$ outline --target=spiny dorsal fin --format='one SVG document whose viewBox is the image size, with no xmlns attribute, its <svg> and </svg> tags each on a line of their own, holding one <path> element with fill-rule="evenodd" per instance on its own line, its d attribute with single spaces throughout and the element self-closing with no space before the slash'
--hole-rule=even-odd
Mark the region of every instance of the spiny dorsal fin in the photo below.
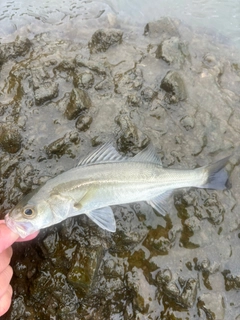
<svg viewBox="0 0 240 320">
<path fill-rule="evenodd" d="M 123 156 L 114 148 L 112 139 L 110 140 L 92 152 L 78 163 L 78 166 L 87 165 L 97 163 L 111 162 L 115 162 L 127 160 L 127 157 Z"/>
<path fill-rule="evenodd" d="M 162 162 L 160 158 L 156 152 L 156 151 L 152 143 L 149 143 L 145 148 L 133 157 L 132 158 L 128 158 L 129 161 L 140 162 L 147 162 L 154 163 L 160 165 L 162 165 Z"/>
<path fill-rule="evenodd" d="M 114 162 L 128 161 L 135 162 L 147 162 L 154 163 L 159 165 L 163 165 L 162 164 L 160 157 L 157 155 L 153 146 L 150 142 L 146 148 L 141 151 L 133 157 L 129 157 L 123 156 L 114 148 L 112 139 L 110 140 L 92 152 L 86 157 L 81 160 L 78 164 L 78 166 L 82 166 L 87 165 L 99 163 Z"/>
</svg>

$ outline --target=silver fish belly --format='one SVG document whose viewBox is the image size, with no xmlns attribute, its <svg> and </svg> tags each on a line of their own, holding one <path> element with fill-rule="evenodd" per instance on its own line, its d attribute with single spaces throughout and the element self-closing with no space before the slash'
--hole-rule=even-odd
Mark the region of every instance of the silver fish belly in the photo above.
<svg viewBox="0 0 240 320">
<path fill-rule="evenodd" d="M 134 157 L 128 158 L 120 155 L 110 143 L 106 143 L 81 161 L 77 167 L 69 170 L 48 181 L 41 187 L 21 200 L 13 210 L 6 215 L 6 225 L 23 238 L 37 230 L 55 224 L 69 217 L 81 214 L 85 214 L 102 228 L 112 232 L 116 231 L 116 225 L 111 206 L 121 204 L 142 201 L 146 201 L 156 210 L 162 214 L 166 213 L 167 209 L 164 205 L 164 201 L 170 194 L 172 190 L 184 187 L 191 187 L 224 189 L 227 181 L 228 175 L 224 168 L 229 158 L 223 159 L 212 165 L 190 170 L 167 169 L 162 167 L 161 161 L 151 144 Z"/>
</svg>

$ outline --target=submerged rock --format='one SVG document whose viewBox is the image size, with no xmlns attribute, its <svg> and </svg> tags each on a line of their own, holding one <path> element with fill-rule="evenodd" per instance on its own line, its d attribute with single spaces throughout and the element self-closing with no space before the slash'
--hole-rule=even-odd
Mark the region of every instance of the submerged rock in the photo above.
<svg viewBox="0 0 240 320">
<path fill-rule="evenodd" d="M 0 123 L 0 147 L 5 151 L 9 153 L 15 153 L 19 151 L 21 147 L 22 138 L 17 128 L 17 127 L 12 126 L 10 123 L 6 124 L 4 123 Z"/>
<path fill-rule="evenodd" d="M 160 87 L 167 92 L 167 99 L 168 99 L 170 103 L 177 103 L 177 102 L 185 100 L 187 97 L 187 95 L 183 78 L 181 76 L 178 72 L 174 71 L 169 71 L 165 76 L 162 81 Z"/>
<path fill-rule="evenodd" d="M 159 45 L 158 46 L 155 54 L 157 59 L 162 59 L 168 63 L 168 64 L 173 65 L 177 68 L 181 68 L 183 66 L 186 59 L 190 60 L 190 55 L 186 44 L 180 41 L 180 39 L 176 37 L 172 37 L 172 38 L 165 40 Z"/>
<path fill-rule="evenodd" d="M 156 21 L 147 23 L 144 29 L 144 35 L 153 38 L 164 39 L 172 37 L 179 37 L 179 32 L 177 27 L 175 21 L 168 17 L 164 17 Z"/>
<path fill-rule="evenodd" d="M 97 30 L 93 35 L 91 40 L 88 44 L 91 53 L 104 52 L 108 50 L 111 46 L 118 44 L 120 44 L 122 40 L 123 32 L 119 30 L 111 29 L 104 29 L 106 30 L 100 29 L 102 30 Z"/>
<path fill-rule="evenodd" d="M 0 66 L 5 62 L 10 59 L 16 58 L 20 56 L 23 56 L 30 51 L 31 43 L 29 39 L 28 38 L 20 37 L 18 36 L 14 42 L 5 44 L 1 44 L 0 49 Z"/>
<path fill-rule="evenodd" d="M 87 115 L 83 115 L 79 117 L 76 122 L 76 128 L 80 131 L 87 131 L 89 128 L 92 122 L 92 117 Z"/>
<path fill-rule="evenodd" d="M 83 90 L 78 88 L 74 88 L 71 93 L 70 98 L 70 102 L 69 102 L 65 111 L 65 114 L 68 120 L 76 119 L 81 113 L 82 112 L 91 108 L 92 104 L 91 100 L 87 92 Z"/>
</svg>

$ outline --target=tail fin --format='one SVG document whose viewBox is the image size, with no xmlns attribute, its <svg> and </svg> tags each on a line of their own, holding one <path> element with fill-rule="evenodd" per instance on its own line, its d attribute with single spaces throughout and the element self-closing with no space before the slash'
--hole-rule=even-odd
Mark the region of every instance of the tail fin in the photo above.
<svg viewBox="0 0 240 320">
<path fill-rule="evenodd" d="M 225 167 L 230 157 L 231 156 L 229 156 L 225 158 L 221 160 L 220 160 L 213 164 L 205 166 L 201 168 L 195 169 L 198 170 L 204 170 L 206 175 L 207 175 L 207 179 L 206 182 L 199 188 L 205 188 L 222 190 L 230 187 L 230 185 L 228 181 L 229 176 L 227 171 L 226 171 Z"/>
</svg>

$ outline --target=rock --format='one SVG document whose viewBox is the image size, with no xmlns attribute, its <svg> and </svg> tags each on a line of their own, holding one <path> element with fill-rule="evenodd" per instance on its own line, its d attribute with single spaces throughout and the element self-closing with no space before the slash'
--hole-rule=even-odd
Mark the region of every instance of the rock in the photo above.
<svg viewBox="0 0 240 320">
<path fill-rule="evenodd" d="M 89 129 L 90 125 L 92 122 L 92 117 L 87 115 L 82 115 L 84 116 L 81 116 L 77 119 L 76 124 L 76 128 L 80 131 L 87 131 Z"/>
<path fill-rule="evenodd" d="M 89 48 L 91 53 L 104 52 L 108 50 L 111 46 L 118 44 L 120 44 L 122 40 L 123 32 L 119 30 L 113 29 L 100 29 L 95 32 L 92 37 L 90 43 L 89 41 L 88 46 Z"/>
<path fill-rule="evenodd" d="M 180 121 L 184 128 L 188 131 L 191 129 L 193 129 L 195 125 L 195 121 L 194 117 L 190 116 L 186 116 L 184 117 L 180 120 Z"/>
<path fill-rule="evenodd" d="M 75 58 L 75 62 L 76 66 L 80 67 L 84 67 L 96 73 L 101 76 L 107 74 L 107 70 L 103 64 L 101 62 L 97 61 L 88 60 L 84 58 L 80 55 L 77 55 Z"/>
<path fill-rule="evenodd" d="M 141 91 L 141 93 L 142 97 L 144 101 L 148 102 L 152 102 L 157 96 L 157 92 L 156 92 L 152 89 L 149 87 L 145 88 Z"/>
<path fill-rule="evenodd" d="M 100 245 L 99 247 L 86 249 L 84 248 L 79 248 L 75 253 L 75 257 L 72 261 L 72 264 L 68 273 L 67 278 L 69 283 L 76 288 L 80 288 L 83 293 L 88 293 L 93 285 L 94 279 L 96 275 L 101 259 L 103 253 L 103 249 Z"/>
<path fill-rule="evenodd" d="M 79 142 L 79 136 L 77 131 L 73 131 L 66 133 L 64 136 L 54 141 L 47 146 L 46 147 L 46 152 L 48 156 L 50 158 L 55 154 L 59 156 L 61 156 L 66 153 L 73 143 L 76 144 L 80 143 Z"/>
<path fill-rule="evenodd" d="M 142 102 L 140 97 L 139 97 L 137 93 L 134 93 L 127 96 L 127 104 L 131 107 L 137 107 L 141 106 Z"/>
<path fill-rule="evenodd" d="M 30 163 L 26 163 L 24 166 L 20 165 L 18 165 L 16 175 L 15 181 L 15 185 L 24 193 L 25 193 L 29 192 L 32 188 L 33 182 L 33 178 L 36 173 L 35 172 L 33 167 Z"/>
<path fill-rule="evenodd" d="M 5 151 L 9 153 L 15 153 L 19 151 L 21 147 L 22 138 L 18 130 L 11 125 L 10 124 L 0 123 L 0 147 Z"/>
<path fill-rule="evenodd" d="M 187 95 L 184 82 L 182 78 L 178 72 L 174 71 L 168 71 L 161 83 L 160 87 L 167 92 L 168 98 L 170 103 L 177 103 L 177 102 L 185 100 L 187 97 Z"/>
<path fill-rule="evenodd" d="M 7 60 L 19 57 L 24 55 L 27 54 L 30 49 L 31 45 L 31 43 L 29 39 L 21 37 L 18 36 L 15 41 L 15 42 L 3 44 L 1 44 L 0 51 L 0 65 L 1 65 L 7 61 Z"/>
<path fill-rule="evenodd" d="M 82 88 L 86 90 L 92 87 L 94 83 L 94 77 L 92 73 L 88 72 L 84 72 L 84 73 L 79 74 L 74 77 L 73 82 L 74 86 L 78 88 Z"/>
<path fill-rule="evenodd" d="M 119 133 L 118 144 L 119 150 L 125 153 L 129 152 L 133 155 L 137 153 L 141 150 L 148 144 L 149 140 L 149 138 L 136 127 L 131 121 L 128 116 L 123 114 L 124 115 L 120 115 L 115 118 L 115 122 L 119 125 L 121 131 Z"/>
<path fill-rule="evenodd" d="M 225 285 L 225 287 L 226 291 L 233 290 L 239 290 L 240 288 L 240 275 L 232 275 L 231 271 L 229 270 L 224 270 L 222 273 L 224 277 Z"/>
<path fill-rule="evenodd" d="M 224 301 L 222 295 L 217 293 L 206 293 L 201 295 L 198 299 L 198 303 L 197 304 L 199 312 L 200 318 L 205 317 L 206 316 L 207 319 L 211 319 L 224 320 L 225 318 L 225 310 Z M 205 314 L 205 316 L 204 317 L 204 312 Z"/>
<path fill-rule="evenodd" d="M 41 84 L 38 88 L 34 90 L 35 100 L 36 105 L 41 105 L 45 102 L 57 97 L 58 95 L 58 84 L 53 82 L 48 82 L 48 81 L 46 82 Z"/>
<path fill-rule="evenodd" d="M 144 29 L 144 34 L 145 36 L 149 36 L 151 38 L 157 38 L 164 39 L 172 37 L 179 37 L 179 32 L 177 27 L 175 21 L 168 17 L 164 17 L 159 20 L 152 22 L 147 23 L 147 24 Z"/>
<path fill-rule="evenodd" d="M 68 146 L 65 137 L 62 137 L 49 144 L 46 148 L 46 154 L 47 152 L 48 156 L 52 156 L 54 154 L 60 155 L 64 154 Z"/>
<path fill-rule="evenodd" d="M 136 91 L 141 89 L 143 84 L 143 75 L 141 70 L 137 68 L 134 68 L 124 73 L 117 73 L 114 77 L 113 81 L 114 81 L 115 92 L 119 94 L 123 93 L 123 92 L 136 90 Z"/>
<path fill-rule="evenodd" d="M 183 307 L 186 307 L 191 308 L 194 304 L 196 300 L 197 293 L 197 289 L 198 281 L 195 279 L 192 278 L 188 279 L 184 287 L 180 297 L 179 302 Z"/>
<path fill-rule="evenodd" d="M 166 62 L 171 65 L 173 65 L 178 68 L 182 67 L 184 63 L 186 58 L 190 60 L 190 55 L 186 44 L 180 41 L 178 37 L 172 37 L 172 38 L 165 40 L 159 45 L 158 46 L 155 54 L 157 59 L 162 59 Z"/>
<path fill-rule="evenodd" d="M 65 111 L 65 114 L 68 120 L 76 119 L 80 114 L 82 112 L 91 108 L 92 104 L 91 100 L 87 92 L 83 90 L 78 88 L 74 88 L 71 93 L 70 98 L 70 102 L 69 102 Z"/>
</svg>

